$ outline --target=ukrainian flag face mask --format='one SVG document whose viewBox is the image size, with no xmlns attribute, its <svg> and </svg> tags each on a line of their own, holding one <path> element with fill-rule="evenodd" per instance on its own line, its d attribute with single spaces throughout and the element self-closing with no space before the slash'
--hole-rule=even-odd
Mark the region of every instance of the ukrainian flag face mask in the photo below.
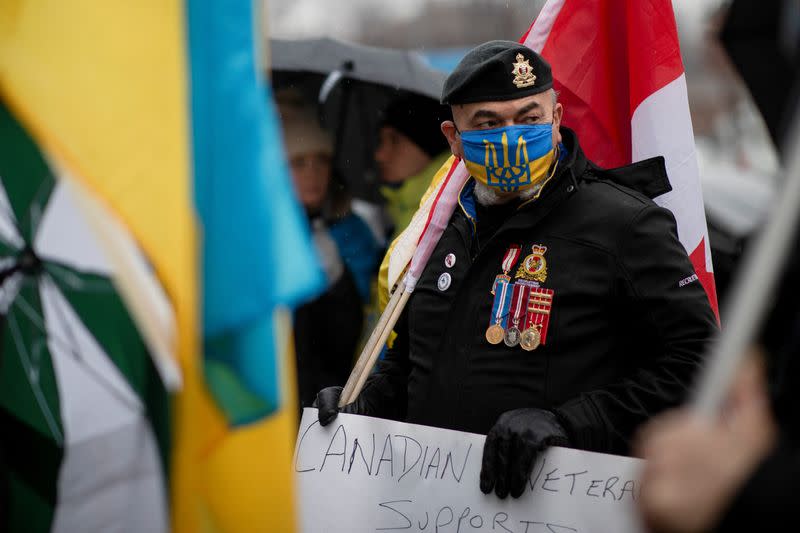
<svg viewBox="0 0 800 533">
<path fill-rule="evenodd" d="M 551 124 L 515 125 L 487 130 L 477 130 L 460 132 L 466 167 L 474 178 L 487 186 L 496 188 L 504 192 L 514 192 L 527 190 L 547 180 L 549 170 L 556 157 L 556 150 L 553 144 L 553 125 Z"/>
</svg>

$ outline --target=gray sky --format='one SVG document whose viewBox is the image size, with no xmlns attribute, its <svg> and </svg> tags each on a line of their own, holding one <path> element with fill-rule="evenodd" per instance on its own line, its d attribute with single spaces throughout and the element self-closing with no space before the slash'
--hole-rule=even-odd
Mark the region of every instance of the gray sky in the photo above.
<svg viewBox="0 0 800 533">
<path fill-rule="evenodd" d="M 326 36 L 349 40 L 357 39 L 361 33 L 361 25 L 369 18 L 378 18 L 391 21 L 397 24 L 412 20 L 426 7 L 433 6 L 458 10 L 461 0 L 399 0 L 395 1 L 377 0 L 265 0 L 267 4 L 266 16 L 270 36 L 284 38 L 301 38 Z M 703 15 L 710 8 L 720 5 L 725 0 L 672 0 L 681 26 L 681 33 L 689 38 L 698 33 L 703 23 Z M 524 26 L 530 23 L 544 0 L 483 0 L 484 5 L 496 5 L 498 9 L 510 8 L 517 13 L 530 14 L 530 20 L 524 22 Z"/>
<path fill-rule="evenodd" d="M 379 0 L 268 0 L 268 21 L 270 36 L 285 38 L 297 38 L 326 36 L 344 39 L 351 39 L 358 33 L 361 15 L 367 11 L 378 9 L 384 12 L 386 17 L 401 21 L 415 16 L 428 0 L 404 0 L 400 2 L 386 2 Z"/>
<path fill-rule="evenodd" d="M 380 0 L 266 0 L 268 4 L 268 25 L 271 37 L 297 38 L 327 36 L 343 39 L 353 39 L 359 32 L 362 17 L 368 13 L 379 13 L 386 18 L 399 22 L 412 19 L 426 4 L 433 3 L 452 5 L 456 10 L 458 0 L 406 0 L 391 2 Z"/>
</svg>

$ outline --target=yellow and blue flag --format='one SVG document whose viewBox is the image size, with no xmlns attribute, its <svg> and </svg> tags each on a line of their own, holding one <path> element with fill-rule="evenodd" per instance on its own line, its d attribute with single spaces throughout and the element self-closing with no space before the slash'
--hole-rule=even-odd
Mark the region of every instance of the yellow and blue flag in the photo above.
<svg viewBox="0 0 800 533">
<path fill-rule="evenodd" d="M 274 111 L 266 98 L 255 2 L 212 0 L 142 0 L 135 2 L 32 0 L 5 0 L 0 7 L 0 96 L 48 157 L 58 162 L 98 197 L 123 221 L 147 256 L 174 307 L 178 333 L 175 346 L 184 386 L 172 403 L 172 442 L 168 461 L 173 530 L 178 531 L 292 530 L 295 520 L 290 460 L 296 425 L 292 390 L 289 327 L 284 309 L 320 290 L 323 282 L 302 213 L 292 193 Z"/>
<path fill-rule="evenodd" d="M 240 425 L 259 420 L 280 406 L 279 371 L 275 356 L 265 356 L 264 347 L 276 344 L 272 312 L 278 306 L 290 306 L 308 297 L 323 284 L 305 222 L 291 188 L 276 113 L 271 104 L 257 53 L 260 45 L 254 33 L 254 13 L 250 2 L 225 2 L 210 0 L 193 0 L 187 3 L 188 23 L 194 197 L 202 234 L 202 320 L 205 343 L 205 374 L 211 391 L 230 424 Z"/>
</svg>

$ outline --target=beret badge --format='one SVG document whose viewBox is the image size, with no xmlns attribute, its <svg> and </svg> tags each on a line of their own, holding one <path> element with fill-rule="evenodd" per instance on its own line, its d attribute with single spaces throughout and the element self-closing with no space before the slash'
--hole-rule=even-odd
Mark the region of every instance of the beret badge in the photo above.
<svg viewBox="0 0 800 533">
<path fill-rule="evenodd" d="M 516 62 L 513 63 L 513 67 L 512 74 L 514 75 L 513 84 L 518 88 L 525 88 L 534 85 L 536 78 L 529 63 L 529 60 L 525 59 L 521 53 L 516 54 Z"/>
</svg>

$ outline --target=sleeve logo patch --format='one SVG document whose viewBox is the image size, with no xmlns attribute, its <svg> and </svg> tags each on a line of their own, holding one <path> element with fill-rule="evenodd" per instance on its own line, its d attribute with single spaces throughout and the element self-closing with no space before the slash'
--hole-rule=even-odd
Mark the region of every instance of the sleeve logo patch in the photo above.
<svg viewBox="0 0 800 533">
<path fill-rule="evenodd" d="M 692 274 L 692 275 L 683 279 L 679 281 L 678 285 L 679 287 L 683 287 L 689 284 L 698 280 L 699 279 L 697 275 L 698 274 Z"/>
</svg>

